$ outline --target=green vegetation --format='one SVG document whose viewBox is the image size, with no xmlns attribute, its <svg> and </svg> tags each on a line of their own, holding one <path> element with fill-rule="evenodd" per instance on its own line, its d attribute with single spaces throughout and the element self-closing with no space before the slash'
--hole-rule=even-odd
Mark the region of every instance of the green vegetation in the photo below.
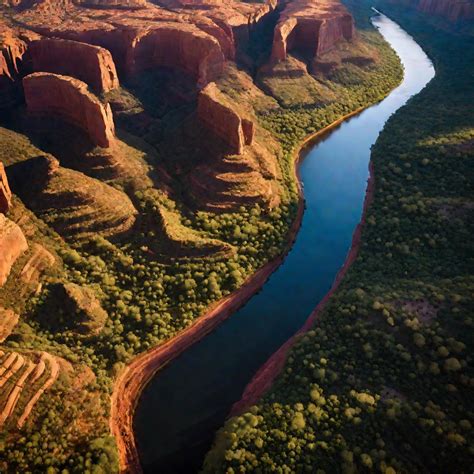
<svg viewBox="0 0 474 474">
<path fill-rule="evenodd" d="M 5 344 L 8 349 L 45 350 L 77 366 L 88 366 L 94 373 L 93 379 L 75 392 L 71 380 L 65 379 L 40 399 L 33 424 L 28 424 L 23 431 L 0 433 L 0 470 L 3 465 L 16 472 L 34 472 L 47 465 L 50 472 L 114 472 L 117 468 L 115 448 L 107 432 L 108 399 L 115 376 L 134 356 L 169 339 L 187 327 L 213 303 L 235 290 L 261 266 L 284 251 L 288 231 L 296 214 L 298 199 L 293 171 L 295 149 L 302 139 L 351 111 L 381 100 L 401 79 L 401 67 L 393 51 L 372 31 L 363 35 L 379 53 L 381 61 L 368 66 L 356 66 L 359 81 L 348 82 L 343 71 L 331 80 L 320 79 L 323 90 L 330 90 L 335 99 L 318 106 L 311 100 L 309 105 L 279 107 L 274 99 L 261 93 L 246 97 L 247 89 L 229 91 L 255 107 L 259 120 L 281 143 L 282 151 L 278 157 L 283 176 L 280 183 L 284 189 L 281 205 L 270 211 L 259 205 L 242 207 L 231 213 L 198 212 L 184 205 L 185 190 L 178 173 L 173 174 L 173 190 L 169 197 L 160 191 L 142 190 L 129 194 L 139 213 L 132 231 L 119 238 L 106 238 L 95 235 L 79 240 L 63 240 L 44 223 L 49 221 L 47 213 L 41 215 L 45 222 L 31 215 L 18 200 L 12 212 L 29 216 L 34 240 L 43 243 L 56 254 L 60 264 L 42 278 L 42 291 L 31 297 L 27 293 L 19 296 L 13 279 L 0 292 L 0 301 L 14 307 L 22 317 L 21 323 Z M 187 88 L 181 83 L 175 84 L 169 72 L 144 74 L 141 83 L 131 84 L 130 89 L 106 100 L 127 105 L 118 123 L 130 132 L 127 141 L 147 150 L 143 156 L 154 168 L 192 167 L 192 155 L 188 143 L 173 142 L 170 137 L 182 137 L 176 130 L 188 126 L 193 97 L 187 98 L 186 106 L 174 108 L 174 98 Z M 102 331 L 84 336 L 73 321 L 66 322 L 53 292 L 63 283 L 87 287 L 99 300 L 108 317 Z M 0 128 L 0 147 L 8 147 L 14 134 L 14 147 L 7 165 L 43 153 L 15 132 Z M 297 431 L 309 425 L 306 414 L 292 415 L 291 424 Z M 172 89 L 168 102 L 160 104 L 160 84 Z M 75 422 L 86 397 L 92 398 L 89 410 L 82 412 L 82 425 Z M 144 125 L 139 119 L 145 111 L 151 119 Z M 227 81 L 230 90 L 233 79 L 226 76 L 222 81 Z M 64 146 L 60 158 L 69 152 Z M 49 222 L 56 217 L 53 209 Z"/>
<path fill-rule="evenodd" d="M 323 311 L 314 328 L 300 338 L 289 354 L 284 370 L 269 393 L 247 412 L 228 421 L 217 436 L 214 447 L 206 459 L 204 472 L 384 472 L 470 472 L 473 461 L 473 382 L 472 359 L 473 301 L 473 219 L 472 170 L 474 165 L 473 88 L 474 43 L 471 38 L 436 29 L 431 23 L 415 13 L 380 2 L 385 11 L 415 37 L 436 63 L 437 75 L 427 88 L 390 119 L 373 149 L 376 189 L 374 202 L 369 210 L 359 255 L 340 287 Z"/>
</svg>

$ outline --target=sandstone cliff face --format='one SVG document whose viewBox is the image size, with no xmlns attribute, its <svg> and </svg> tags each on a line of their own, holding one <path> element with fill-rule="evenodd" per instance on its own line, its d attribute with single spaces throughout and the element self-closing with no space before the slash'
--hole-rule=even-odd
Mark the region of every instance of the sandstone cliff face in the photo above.
<svg viewBox="0 0 474 474">
<path fill-rule="evenodd" d="M 99 99 L 89 92 L 86 83 L 73 78 L 49 73 L 35 73 L 23 78 L 23 84 L 27 106 L 30 113 L 39 114 L 56 115 L 85 131 L 93 144 L 100 147 L 106 148 L 111 146 L 115 140 L 114 124 L 110 106 L 102 104 Z"/>
<path fill-rule="evenodd" d="M 200 92 L 198 100 L 198 119 L 209 129 L 223 140 L 228 145 L 230 154 L 235 154 L 239 155 L 243 153 L 245 145 L 251 145 L 253 140 L 254 130 L 253 122 L 246 119 L 242 119 L 234 109 L 225 96 L 220 91 L 215 83 L 211 83 Z"/>
<path fill-rule="evenodd" d="M 127 67 L 130 74 L 137 74 L 144 69 L 160 66 L 183 70 L 196 79 L 198 86 L 202 87 L 215 78 L 222 72 L 224 63 L 224 56 L 218 41 L 212 36 L 196 28 L 185 25 L 163 25 L 136 37 L 129 52 Z"/>
<path fill-rule="evenodd" d="M 86 6 L 108 8 L 122 8 L 129 9 L 127 8 L 136 9 L 146 7 L 148 1 L 144 0 L 75 0 L 75 4 Z"/>
<path fill-rule="evenodd" d="M 109 51 L 103 48 L 79 42 L 67 40 L 45 38 L 30 43 L 28 50 L 28 56 L 31 60 L 33 71 L 54 73 L 74 77 L 86 83 L 99 93 L 107 92 L 119 86 L 118 78 L 114 62 Z"/>
<path fill-rule="evenodd" d="M 20 227 L 12 221 L 8 219 L 2 214 L 0 214 L 0 287 L 4 285 L 16 260 L 27 250 L 28 246 L 27 242 Z"/>
<path fill-rule="evenodd" d="M 135 3 L 126 0 L 108 1 L 104 0 L 68 1 L 66 5 L 59 6 L 59 0 L 42 0 L 42 7 L 26 8 L 16 15 L 15 19 L 43 36 L 73 40 L 98 45 L 110 51 L 120 74 L 139 72 L 145 67 L 164 66 L 182 70 L 195 77 L 200 88 L 215 78 L 222 69 L 224 59 L 234 59 L 237 38 L 246 32 L 276 7 L 276 0 L 269 0 L 264 3 L 228 2 L 209 0 L 190 1 L 182 0 L 162 0 L 158 3 L 165 8 L 161 8 L 151 2 L 144 2 L 141 8 L 133 8 Z M 112 8 L 96 8 L 107 6 Z"/>
<path fill-rule="evenodd" d="M 15 100 L 14 96 L 15 88 L 19 76 L 19 72 L 23 57 L 27 49 L 28 42 L 32 39 L 38 37 L 33 32 L 15 31 L 0 22 L 0 108 L 6 106 L 11 105 Z"/>
<path fill-rule="evenodd" d="M 3 163 L 0 162 L 0 213 L 6 214 L 10 208 L 11 198 L 11 191 L 9 187 L 8 180 L 6 175 Z"/>
<path fill-rule="evenodd" d="M 337 43 L 343 40 L 351 40 L 354 35 L 354 20 L 342 4 L 335 0 L 296 0 L 287 5 L 283 11 L 274 32 L 272 52 L 272 60 L 276 62 L 286 60 L 289 51 L 296 50 L 314 57 L 319 57 L 330 51 Z"/>
</svg>

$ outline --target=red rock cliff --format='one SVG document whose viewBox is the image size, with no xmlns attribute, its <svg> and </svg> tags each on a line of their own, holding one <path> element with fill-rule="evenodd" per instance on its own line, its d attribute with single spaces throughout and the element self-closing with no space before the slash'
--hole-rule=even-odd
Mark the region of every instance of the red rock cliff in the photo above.
<svg viewBox="0 0 474 474">
<path fill-rule="evenodd" d="M 129 9 L 127 8 L 136 9 L 146 7 L 147 3 L 147 0 L 75 0 L 74 3 L 85 6 L 108 8 L 122 8 Z"/>
<path fill-rule="evenodd" d="M 13 95 L 15 83 L 19 76 L 19 70 L 23 56 L 27 49 L 28 40 L 38 36 L 30 32 L 15 31 L 0 22 L 0 107 L 10 104 L 13 100 Z"/>
<path fill-rule="evenodd" d="M 215 83 L 210 83 L 200 92 L 198 100 L 198 119 L 208 128 L 228 144 L 230 153 L 239 155 L 243 153 L 245 145 L 251 145 L 253 140 L 254 130 L 253 122 L 246 119 L 242 119 L 218 88 Z"/>
<path fill-rule="evenodd" d="M 109 91 L 119 86 L 118 78 L 114 62 L 109 51 L 100 47 L 74 41 L 58 39 L 51 39 L 45 38 L 30 43 L 28 50 L 28 55 L 31 60 L 34 71 L 61 74 L 74 77 L 83 81 L 100 93 Z"/>
<path fill-rule="evenodd" d="M 2 214 L 0 214 L 0 287 L 4 285 L 10 273 L 12 266 L 22 253 L 26 251 L 28 247 L 27 242 L 19 226 L 12 221 L 8 219 Z"/>
<path fill-rule="evenodd" d="M 37 114 L 49 114 L 56 115 L 78 127 L 86 132 L 93 144 L 105 148 L 109 147 L 115 142 L 114 124 L 110 106 L 102 104 L 97 97 L 88 91 L 87 84 L 74 78 L 48 73 L 34 73 L 24 78 L 23 83 L 26 101 L 29 112 Z"/>
<path fill-rule="evenodd" d="M 4 167 L 3 163 L 0 162 L 0 212 L 6 214 L 9 209 L 11 201 L 11 193 Z"/>
<path fill-rule="evenodd" d="M 215 78 L 221 73 L 224 63 L 224 56 L 218 41 L 212 36 L 190 25 L 163 24 L 136 37 L 129 52 L 127 67 L 129 73 L 136 74 L 146 68 L 161 66 L 182 70 L 194 77 L 200 87 L 204 86 Z"/>
<path fill-rule="evenodd" d="M 296 50 L 318 57 L 331 50 L 339 41 L 352 39 L 354 35 L 354 22 L 352 17 L 338 0 L 296 0 L 286 5 L 281 15 L 274 32 L 272 55 L 272 61 L 284 61 L 289 51 Z"/>
</svg>

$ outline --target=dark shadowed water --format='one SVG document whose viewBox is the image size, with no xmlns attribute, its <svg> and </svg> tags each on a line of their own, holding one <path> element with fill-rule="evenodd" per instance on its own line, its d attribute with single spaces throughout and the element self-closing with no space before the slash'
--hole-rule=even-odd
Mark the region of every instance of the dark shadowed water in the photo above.
<svg viewBox="0 0 474 474">
<path fill-rule="evenodd" d="M 248 304 L 224 322 L 214 331 L 156 374 L 142 394 L 135 414 L 134 427 L 142 464 L 145 472 L 165 474 L 190 474 L 199 470 L 217 429 L 223 425 L 233 403 L 239 399 L 246 385 L 265 360 L 300 328 L 313 309 L 329 289 L 350 247 L 353 231 L 360 220 L 368 176 L 370 149 L 390 115 L 406 103 L 409 98 L 420 91 L 434 77 L 434 69 L 429 59 L 415 41 L 396 24 L 384 15 L 374 17 L 373 22 L 400 57 L 405 69 L 404 82 L 383 101 L 346 122 L 314 146 L 306 156 L 300 167 L 307 207 L 295 245 L 282 266 L 275 272 L 259 294 L 255 295 Z"/>
</svg>

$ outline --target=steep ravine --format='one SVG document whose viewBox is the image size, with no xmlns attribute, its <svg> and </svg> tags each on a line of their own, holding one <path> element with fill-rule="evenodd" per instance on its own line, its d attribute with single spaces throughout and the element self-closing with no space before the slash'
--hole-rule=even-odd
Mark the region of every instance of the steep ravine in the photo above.
<svg viewBox="0 0 474 474">
<path fill-rule="evenodd" d="M 155 375 L 143 392 L 136 411 L 134 427 L 142 464 L 145 472 L 197 472 L 216 430 L 222 425 L 232 406 L 241 396 L 245 387 L 262 363 L 299 329 L 312 310 L 328 291 L 350 248 L 353 232 L 360 220 L 366 188 L 371 147 L 389 116 L 406 103 L 409 98 L 420 91 L 434 75 L 433 65 L 415 41 L 388 18 L 381 16 L 374 18 L 375 25 L 399 55 L 405 68 L 404 82 L 383 101 L 341 125 L 338 129 L 321 139 L 305 156 L 300 166 L 307 207 L 297 241 L 284 263 L 274 274 L 259 294 L 253 297 L 247 305 L 222 324 L 212 333 L 197 343 Z"/>
</svg>

